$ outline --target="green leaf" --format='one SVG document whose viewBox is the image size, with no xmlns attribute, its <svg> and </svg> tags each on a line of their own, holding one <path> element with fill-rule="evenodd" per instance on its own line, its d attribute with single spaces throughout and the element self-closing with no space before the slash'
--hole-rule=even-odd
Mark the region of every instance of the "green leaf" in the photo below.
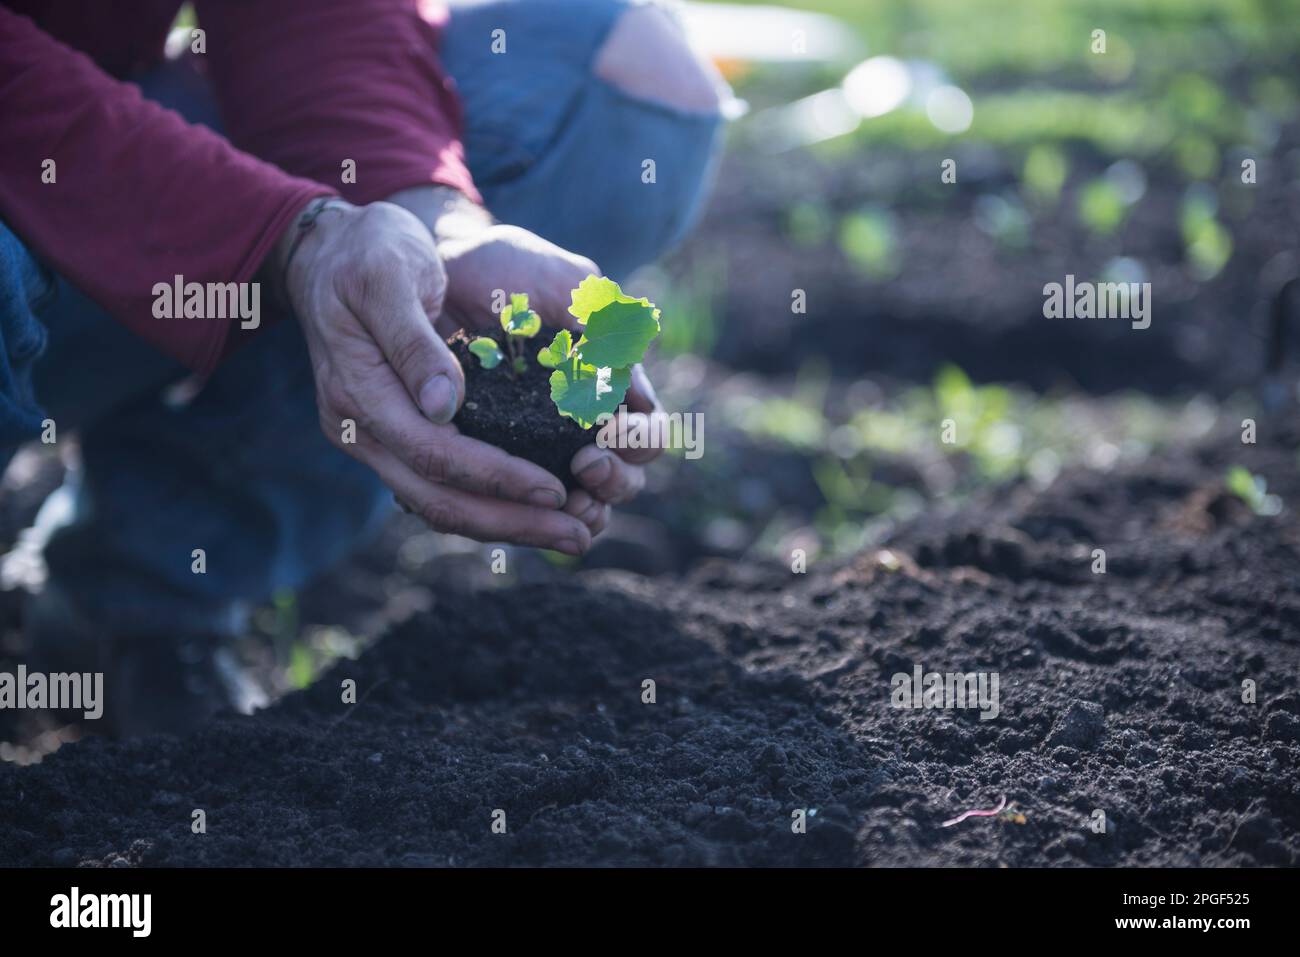
<svg viewBox="0 0 1300 957">
<path fill-rule="evenodd" d="M 598 367 L 625 368 L 641 361 L 650 342 L 659 334 L 660 328 L 657 309 L 645 300 L 619 300 L 608 304 L 589 316 L 585 332 L 585 343 L 580 346 L 583 362 Z"/>
<path fill-rule="evenodd" d="M 469 349 L 480 361 L 483 368 L 488 369 L 493 369 L 504 359 L 504 355 L 494 340 L 486 337 L 478 337 L 469 344 Z"/>
<path fill-rule="evenodd" d="M 622 401 L 630 384 L 630 370 L 626 368 L 599 370 L 587 364 L 580 364 L 576 373 L 571 365 L 555 370 L 550 379 L 552 399 L 561 415 L 571 418 L 584 429 L 590 429 L 603 414 L 615 412 Z"/>
<path fill-rule="evenodd" d="M 547 368 L 556 368 L 566 361 L 572 349 L 572 338 L 570 332 L 566 329 L 558 332 L 550 345 L 538 352 L 537 359 L 540 365 Z"/>
<path fill-rule="evenodd" d="M 1228 469 L 1225 479 L 1225 485 L 1228 490 L 1240 498 L 1253 508 L 1261 496 L 1260 482 L 1250 471 L 1241 466 L 1233 466 Z"/>
<path fill-rule="evenodd" d="M 527 294 L 515 293 L 511 295 L 511 303 L 503 309 L 500 318 L 502 328 L 508 335 L 528 338 L 535 336 L 541 330 L 541 320 L 537 313 L 529 308 Z"/>
<path fill-rule="evenodd" d="M 641 360 L 649 344 L 660 332 L 659 311 L 648 299 L 626 296 L 616 282 L 603 277 L 589 276 L 573 290 L 570 312 L 587 328 L 575 344 L 567 331 L 561 332 L 549 348 L 538 355 L 540 364 L 556 369 L 551 376 L 551 396 L 561 414 L 571 418 L 584 428 L 590 429 L 602 415 L 614 412 L 622 402 L 630 383 L 630 366 Z M 576 363 L 564 359 L 574 352 L 581 356 Z"/>
<path fill-rule="evenodd" d="M 607 278 L 592 275 L 585 278 L 571 294 L 572 300 L 569 312 L 577 318 L 580 323 L 586 323 L 590 315 L 612 302 L 627 298 L 617 283 Z"/>
<path fill-rule="evenodd" d="M 510 335 L 527 338 L 535 337 L 540 331 L 542 324 L 539 315 L 530 310 L 521 313 L 517 312 L 513 314 L 510 327 L 508 331 Z"/>
<path fill-rule="evenodd" d="M 294 688 L 304 689 L 312 683 L 315 673 L 315 668 L 312 654 L 308 646 L 301 642 L 295 642 L 291 649 L 287 677 Z"/>
<path fill-rule="evenodd" d="M 654 309 L 653 305 L 648 299 L 629 296 L 623 292 L 617 283 L 605 277 L 590 276 L 585 279 L 571 292 L 572 304 L 569 310 L 582 324 L 586 324 L 592 315 L 614 302 L 639 303 Z"/>
</svg>

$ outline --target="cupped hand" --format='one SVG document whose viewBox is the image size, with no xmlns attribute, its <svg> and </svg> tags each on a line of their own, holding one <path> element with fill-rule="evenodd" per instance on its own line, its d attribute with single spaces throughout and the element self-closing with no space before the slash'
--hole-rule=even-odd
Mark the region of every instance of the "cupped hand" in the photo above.
<svg viewBox="0 0 1300 957">
<path fill-rule="evenodd" d="M 462 436 L 451 422 L 463 398 L 463 371 L 434 327 L 447 295 L 447 276 L 428 231 L 409 212 L 387 202 L 356 207 L 334 200 L 300 238 L 297 224 L 289 228 L 273 255 L 283 267 L 283 288 L 303 330 L 313 366 L 321 428 L 332 443 L 374 469 L 400 500 L 437 530 L 487 541 L 504 541 L 555 549 L 575 556 L 590 546 L 592 527 L 575 513 L 562 484 L 546 470 L 491 445 Z"/>
<path fill-rule="evenodd" d="M 548 326 L 580 331 L 578 320 L 569 311 L 572 291 L 586 277 L 601 274 L 595 261 L 564 249 L 523 228 L 494 222 L 487 212 L 458 193 L 443 187 L 418 187 L 393 195 L 392 200 L 413 212 L 435 237 L 447 274 L 446 303 L 439 330 L 448 335 L 460 328 L 481 333 L 499 328 L 499 315 L 493 310 L 507 294 L 523 292 L 529 295 L 529 304 Z M 662 449 L 602 449 L 593 445 L 579 451 L 570 466 L 586 494 L 572 493 L 564 510 L 584 521 L 595 534 L 608 522 L 609 506 L 632 499 L 645 485 L 644 464 L 661 454 Z M 643 368 L 636 366 L 625 402 L 629 425 L 636 426 L 635 418 L 663 412 Z"/>
</svg>

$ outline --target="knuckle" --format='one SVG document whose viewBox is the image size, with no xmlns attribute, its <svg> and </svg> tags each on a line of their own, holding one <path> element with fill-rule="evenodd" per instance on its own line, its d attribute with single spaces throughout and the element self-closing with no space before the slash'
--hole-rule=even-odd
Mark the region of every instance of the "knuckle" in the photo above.
<svg viewBox="0 0 1300 957">
<path fill-rule="evenodd" d="M 644 486 L 644 471 L 637 466 L 628 466 L 623 469 L 623 476 L 614 489 L 611 501 L 620 504 L 627 502 L 636 496 Z"/>
<path fill-rule="evenodd" d="M 431 358 L 426 341 L 417 334 L 413 332 L 401 336 L 394 344 L 389 359 L 391 364 L 400 376 L 405 378 L 407 374 L 418 371 L 421 364 L 431 364 Z"/>
<path fill-rule="evenodd" d="M 483 460 L 449 452 L 440 455 L 441 482 L 490 498 L 514 500 L 521 497 L 523 491 L 520 481 L 513 477 L 509 467 L 491 459 Z"/>
<path fill-rule="evenodd" d="M 486 492 L 488 497 L 496 499 L 504 499 L 513 498 L 514 484 L 501 469 L 493 469 L 482 479 L 481 486 Z"/>
<path fill-rule="evenodd" d="M 318 406 L 322 406 L 333 412 L 342 413 L 349 412 L 353 407 L 351 390 L 336 376 L 330 376 L 324 380 L 318 388 Z"/>
<path fill-rule="evenodd" d="M 426 480 L 439 484 L 443 484 L 449 479 L 450 471 L 446 457 L 438 449 L 426 447 L 415 453 L 412 463 L 417 474 Z"/>
<path fill-rule="evenodd" d="M 433 528 L 446 533 L 459 534 L 464 529 L 465 518 L 461 509 L 448 499 L 444 497 L 436 497 L 420 503 L 418 513 L 423 520 Z"/>
<path fill-rule="evenodd" d="M 498 476 L 487 476 L 479 485 L 477 491 L 489 498 L 494 499 L 507 499 L 512 497 L 508 494 L 508 488 Z"/>
</svg>

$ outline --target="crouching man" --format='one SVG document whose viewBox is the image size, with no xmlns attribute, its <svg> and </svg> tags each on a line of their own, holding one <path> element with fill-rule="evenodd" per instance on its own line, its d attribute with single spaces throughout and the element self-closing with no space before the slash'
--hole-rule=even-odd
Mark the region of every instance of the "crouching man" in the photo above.
<svg viewBox="0 0 1300 957">
<path fill-rule="evenodd" d="M 35 655 L 54 670 L 104 670 L 106 723 L 120 734 L 193 728 L 220 707 L 248 708 L 248 694 L 224 647 L 246 628 L 248 611 L 277 589 L 298 586 L 343 558 L 389 515 L 395 495 L 440 531 L 582 554 L 607 522 L 609 507 L 636 494 L 649 450 L 583 449 L 571 463 L 581 487 L 572 492 L 539 467 L 460 435 L 450 422 L 463 399 L 463 374 L 443 339 L 458 328 L 491 328 L 494 290 L 526 292 L 546 322 L 564 323 L 570 289 L 591 272 L 621 277 L 681 237 L 696 215 L 718 149 L 725 84 L 693 53 L 665 8 L 622 0 L 490 0 L 439 5 L 422 0 L 198 0 L 198 24 L 177 57 L 162 54 L 180 0 L 88 5 L 68 0 L 0 0 L 0 463 L 47 428 L 79 436 L 81 464 L 40 520 L 49 577 L 26 622 Z M 155 308 L 156 285 L 258 283 L 259 317 L 180 315 Z M 654 411 L 653 390 L 639 371 L 627 402 L 638 415 Z M 657 165 L 653 184 L 642 178 L 646 158 Z"/>
</svg>

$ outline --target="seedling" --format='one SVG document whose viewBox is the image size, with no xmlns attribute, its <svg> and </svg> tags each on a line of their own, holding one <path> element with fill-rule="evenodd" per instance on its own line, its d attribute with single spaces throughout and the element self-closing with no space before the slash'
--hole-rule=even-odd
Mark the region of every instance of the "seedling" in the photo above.
<svg viewBox="0 0 1300 957">
<path fill-rule="evenodd" d="M 513 293 L 509 304 L 501 311 L 500 320 L 505 336 L 506 351 L 504 353 L 495 340 L 488 337 L 478 337 L 469 344 L 470 351 L 477 356 L 485 369 L 492 369 L 508 358 L 511 375 L 516 376 L 524 371 L 526 364 L 522 341 L 536 336 L 542 327 L 540 317 L 530 308 L 527 294 Z"/>
<path fill-rule="evenodd" d="M 571 418 L 582 428 L 589 429 L 604 415 L 612 414 L 622 401 L 630 384 L 631 368 L 642 360 L 647 348 L 660 331 L 660 312 L 649 299 L 626 296 L 617 283 L 604 277 L 589 276 L 573 291 L 570 312 L 584 328 L 576 342 L 569 330 L 560 330 L 548 347 L 538 353 L 538 363 L 554 370 L 550 379 L 551 397 L 561 415 Z"/>
<path fill-rule="evenodd" d="M 1241 466 L 1231 466 L 1225 475 L 1225 487 L 1240 498 L 1257 514 L 1263 516 L 1272 516 L 1280 513 L 1282 505 L 1280 497 L 1267 491 L 1267 482 L 1263 477 L 1252 474 L 1249 470 Z"/>
<path fill-rule="evenodd" d="M 571 419 L 584 429 L 590 429 L 602 416 L 615 413 L 630 386 L 632 367 L 642 360 L 647 348 L 660 331 L 660 310 L 647 299 L 626 296 L 617 283 L 604 277 L 587 276 L 572 293 L 570 312 L 583 328 L 576 338 L 570 330 L 560 330 L 549 345 L 537 353 L 538 365 L 553 370 L 550 379 L 551 397 L 560 415 Z M 492 369 L 509 357 L 512 374 L 517 375 L 526 368 L 521 341 L 535 336 L 540 329 L 540 319 L 528 307 L 526 295 L 515 294 L 501 316 L 506 336 L 506 353 L 491 338 L 479 337 L 468 346 L 486 369 Z"/>
</svg>

